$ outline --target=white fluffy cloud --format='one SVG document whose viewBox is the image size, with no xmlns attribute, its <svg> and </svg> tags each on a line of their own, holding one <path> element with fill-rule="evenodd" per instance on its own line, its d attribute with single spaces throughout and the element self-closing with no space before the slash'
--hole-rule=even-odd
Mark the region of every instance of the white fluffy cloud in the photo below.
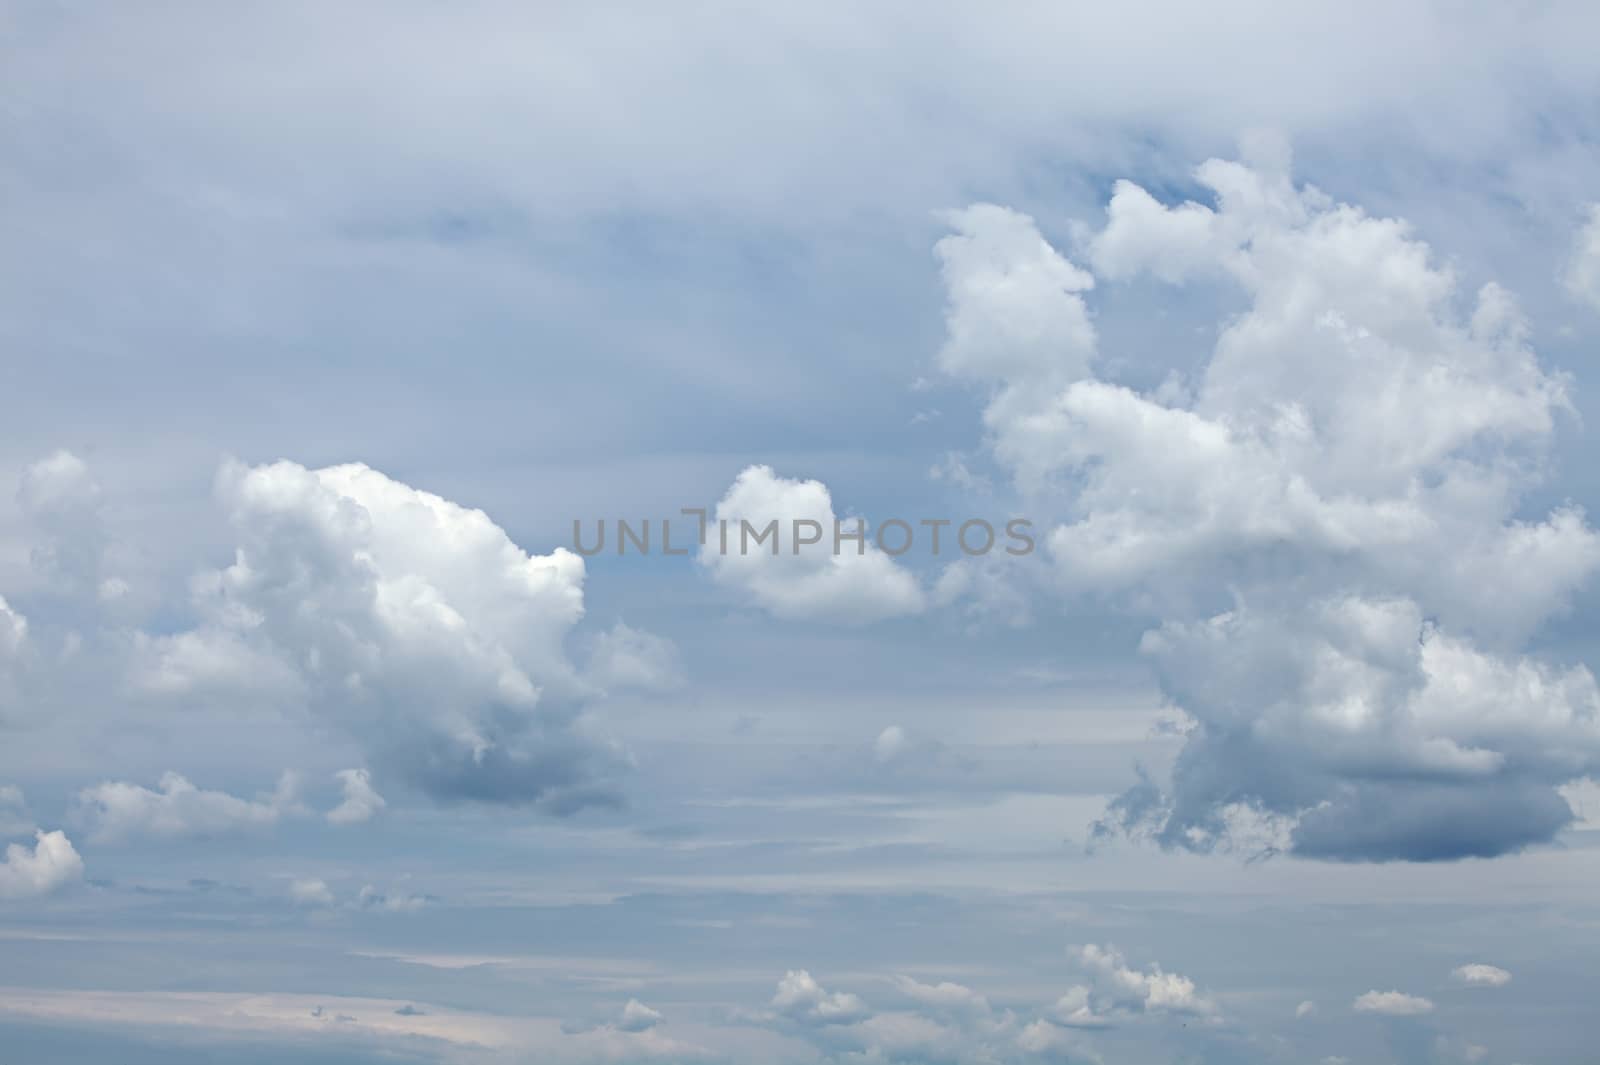
<svg viewBox="0 0 1600 1065">
<path fill-rule="evenodd" d="M 386 801 L 372 786 L 369 772 L 361 767 L 338 771 L 335 775 L 342 787 L 343 797 L 339 805 L 328 811 L 325 816 L 330 823 L 342 825 L 363 823 L 369 820 L 387 805 Z"/>
<path fill-rule="evenodd" d="M 33 850 L 21 844 L 7 845 L 4 861 L 0 863 L 0 899 L 20 899 L 44 895 L 82 877 L 83 862 L 66 835 L 59 831 L 36 831 Z"/>
<path fill-rule="evenodd" d="M 858 996 L 845 992 L 828 992 L 805 970 L 790 970 L 780 981 L 771 1002 L 772 1008 L 789 1019 L 811 1025 L 838 1025 L 853 1024 L 866 1018 L 868 1014 L 867 1006 Z"/>
<path fill-rule="evenodd" d="M 584 561 L 563 548 L 544 556 L 526 554 L 485 514 L 402 484 L 360 464 L 310 470 L 288 461 L 255 467 L 228 463 L 217 477 L 217 493 L 239 540 L 233 564 L 198 579 L 196 598 L 206 622 L 195 630 L 151 642 L 149 673 L 159 691 L 200 693 L 261 689 L 348 731 L 366 746 L 374 763 L 434 795 L 539 804 L 557 813 L 616 798 L 608 777 L 626 758 L 583 714 L 588 689 L 567 657 L 562 643 L 583 612 Z"/>
<path fill-rule="evenodd" d="M 1600 204 L 1592 204 L 1587 207 L 1585 223 L 1576 233 L 1570 259 L 1563 279 L 1568 292 L 1575 298 L 1600 311 Z"/>
<path fill-rule="evenodd" d="M 1088 977 L 1088 983 L 1073 986 L 1058 1002 L 1053 1011 L 1055 1021 L 1069 1027 L 1092 1028 L 1107 1027 L 1125 1018 L 1166 1013 L 1207 1016 L 1215 1012 L 1215 1004 L 1199 993 L 1193 980 L 1179 974 L 1167 972 L 1157 963 L 1142 971 L 1129 966 L 1124 956 L 1114 948 L 1088 944 L 1078 950 L 1078 960 Z"/>
<path fill-rule="evenodd" d="M 836 515 L 828 488 L 819 481 L 786 479 L 775 474 L 771 467 L 758 465 L 744 469 L 718 504 L 698 556 L 713 578 L 778 617 L 825 620 L 845 624 L 857 624 L 921 612 L 928 601 L 914 575 L 873 544 L 870 525 L 864 545 L 846 538 L 835 544 L 836 528 L 853 535 L 860 519 Z M 773 535 L 759 543 L 756 538 L 775 522 Z M 727 528 L 726 550 L 721 538 Z"/>
<path fill-rule="evenodd" d="M 81 790 L 78 801 L 96 840 L 117 841 L 138 837 L 176 838 L 221 836 L 270 827 L 285 816 L 305 812 L 297 799 L 298 781 L 293 773 L 284 772 L 274 793 L 249 800 L 221 791 L 199 789 L 181 774 L 170 772 L 163 775 L 155 790 L 127 782 L 104 782 Z"/>
<path fill-rule="evenodd" d="M 1455 981 L 1469 986 L 1490 987 L 1501 987 L 1511 983 L 1512 975 L 1509 971 L 1492 965 L 1480 963 L 1472 963 L 1455 968 L 1451 975 Z"/>
<path fill-rule="evenodd" d="M 1374 990 L 1363 994 L 1354 1000 L 1353 1008 L 1358 1011 L 1398 1017 L 1420 1016 L 1432 1012 L 1435 1006 L 1430 1000 L 1393 990 L 1382 992 Z"/>
<path fill-rule="evenodd" d="M 1555 788 L 1600 766 L 1600 703 L 1589 671 L 1526 659 L 1517 651 L 1600 564 L 1600 539 L 1574 507 L 1530 521 L 1518 513 L 1567 404 L 1566 380 L 1540 367 L 1510 294 L 1489 283 L 1462 309 L 1454 278 L 1402 221 L 1376 218 L 1290 180 L 1287 151 L 1265 139 L 1249 146 L 1246 162 L 1209 161 L 1195 172 L 1216 203 L 1168 206 L 1128 181 L 1115 187 L 1105 227 L 1084 241 L 1094 273 L 1113 282 L 1145 275 L 1177 285 L 1201 278 L 1238 286 L 1250 303 L 1225 325 L 1201 373 L 1140 393 L 1100 369 L 1086 301 L 1089 282 L 1020 215 L 982 206 L 956 215 L 957 234 L 940 242 L 950 305 L 945 369 L 990 384 L 985 420 L 993 453 L 1037 509 L 1061 516 L 1046 540 L 1060 585 L 1070 593 L 1098 593 L 1164 619 L 1143 641 L 1171 697 L 1197 721 L 1168 789 L 1145 785 L 1120 798 L 1101 827 L 1151 833 L 1165 845 L 1208 849 L 1228 839 L 1233 822 L 1261 823 L 1300 853 L 1340 859 L 1431 859 L 1506 852 L 1549 838 L 1572 818 Z"/>
</svg>

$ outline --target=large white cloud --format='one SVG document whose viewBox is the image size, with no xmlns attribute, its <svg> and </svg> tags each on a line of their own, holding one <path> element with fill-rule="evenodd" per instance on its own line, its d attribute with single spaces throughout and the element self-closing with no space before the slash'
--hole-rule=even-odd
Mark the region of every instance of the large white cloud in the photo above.
<svg viewBox="0 0 1600 1065">
<path fill-rule="evenodd" d="M 872 529 L 860 518 L 836 515 L 828 488 L 819 481 L 782 478 L 767 466 L 756 465 L 742 471 L 717 506 L 706 527 L 707 537 L 697 556 L 717 582 L 734 589 L 759 606 L 780 617 L 826 620 L 844 624 L 857 624 L 921 612 L 928 599 L 912 573 L 875 545 Z M 851 538 L 865 527 L 865 540 Z"/>
<path fill-rule="evenodd" d="M 217 476 L 217 495 L 239 540 L 234 562 L 196 580 L 196 604 L 206 620 L 197 629 L 149 642 L 146 673 L 149 686 L 162 692 L 218 695 L 239 690 L 265 691 L 346 730 L 366 747 L 374 764 L 438 796 L 533 802 L 557 812 L 616 799 L 607 777 L 626 757 L 583 715 L 585 700 L 593 693 L 565 654 L 564 639 L 583 614 L 583 559 L 565 549 L 530 557 L 484 514 L 398 482 L 360 464 L 310 470 L 289 461 L 255 467 L 229 462 Z"/>
<path fill-rule="evenodd" d="M 83 862 L 66 835 L 59 830 L 49 832 L 39 831 L 35 833 L 35 845 L 31 850 L 20 844 L 7 845 L 4 861 L 0 863 L 0 899 L 23 899 L 48 894 L 82 876 Z"/>
<path fill-rule="evenodd" d="M 1525 659 L 1519 649 L 1600 564 L 1600 540 L 1574 507 L 1529 520 L 1518 509 L 1540 475 L 1557 420 L 1568 408 L 1566 379 L 1540 367 L 1510 294 L 1488 283 L 1463 307 L 1453 276 L 1401 220 L 1375 218 L 1290 179 L 1286 150 L 1258 139 L 1243 162 L 1208 161 L 1194 175 L 1216 203 L 1168 206 L 1128 181 L 1115 187 L 1104 229 L 1085 237 L 1085 257 L 1098 276 L 1115 281 L 1146 275 L 1174 285 L 1201 279 L 1238 286 L 1249 306 L 1224 324 L 1209 360 L 1196 376 L 1141 393 L 1099 366 L 1086 298 L 1090 282 L 1020 216 L 991 207 L 969 208 L 940 246 L 950 305 L 945 368 L 990 384 L 985 420 L 993 453 L 1036 509 L 1059 517 L 1047 541 L 1059 584 L 1070 593 L 1100 593 L 1163 619 L 1143 642 L 1170 695 L 1196 722 L 1169 791 L 1145 785 L 1118 801 L 1106 824 L 1153 833 L 1166 845 L 1207 848 L 1225 839 L 1241 816 L 1275 829 L 1298 852 L 1340 859 L 1445 858 L 1505 852 L 1552 836 L 1572 815 L 1554 788 L 1600 766 L 1600 708 L 1589 672 Z"/>
</svg>

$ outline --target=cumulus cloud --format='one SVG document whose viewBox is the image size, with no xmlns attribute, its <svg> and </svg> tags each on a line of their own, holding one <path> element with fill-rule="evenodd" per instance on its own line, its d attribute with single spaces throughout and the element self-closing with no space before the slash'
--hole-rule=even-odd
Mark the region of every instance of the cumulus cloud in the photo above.
<svg viewBox="0 0 1600 1065">
<path fill-rule="evenodd" d="M 1169 1013 L 1207 1017 L 1215 1012 L 1215 1005 L 1198 991 L 1193 980 L 1179 974 L 1167 972 L 1157 963 L 1142 971 L 1129 966 L 1124 956 L 1116 948 L 1089 944 L 1078 949 L 1077 958 L 1089 981 L 1071 988 L 1055 1004 L 1053 1020 L 1068 1027 L 1093 1028 L 1108 1027 L 1120 1020 L 1139 1016 Z"/>
<path fill-rule="evenodd" d="M 584 561 L 564 548 L 543 556 L 527 554 L 486 516 L 357 464 L 310 470 L 289 461 L 253 467 L 229 462 L 217 477 L 217 495 L 239 540 L 232 564 L 197 579 L 196 603 L 206 622 L 190 632 L 150 641 L 147 673 L 159 691 L 200 695 L 262 690 L 348 732 L 365 747 L 375 765 L 438 797 L 533 803 L 557 814 L 618 799 L 612 777 L 628 760 L 583 711 L 590 690 L 565 654 L 564 639 L 583 614 Z"/>
<path fill-rule="evenodd" d="M 1530 659 L 1519 649 L 1600 564 L 1600 539 L 1575 507 L 1528 519 L 1518 509 L 1539 476 L 1558 418 L 1569 409 L 1566 379 L 1540 366 L 1512 297 L 1492 282 L 1464 301 L 1453 277 L 1401 220 L 1376 218 L 1291 179 L 1286 148 L 1257 139 L 1242 162 L 1209 160 L 1194 175 L 1215 202 L 1168 206 L 1129 181 L 1116 185 L 1104 227 L 1084 240 L 1086 260 L 1101 279 L 1231 283 L 1245 293 L 1249 307 L 1226 323 L 1198 376 L 1143 393 L 1112 380 L 1098 362 L 1085 274 L 1046 244 L 1026 217 L 982 205 L 954 216 L 956 234 L 939 242 L 949 302 L 945 369 L 990 387 L 984 418 L 992 453 L 1040 512 L 1060 515 L 1046 539 L 1058 586 L 1070 594 L 1095 594 L 1162 619 L 1142 642 L 1169 696 L 1196 721 L 1168 788 L 1151 782 L 1120 798 L 1097 831 L 1148 834 L 1165 846 L 1205 849 L 1235 842 L 1237 826 L 1302 855 L 1347 860 L 1428 860 L 1499 854 L 1548 839 L 1572 819 L 1556 788 L 1600 767 L 1600 702 L 1589 670 Z"/>
<path fill-rule="evenodd" d="M 220 836 L 270 827 L 286 816 L 305 812 L 298 799 L 298 778 L 291 772 L 284 772 L 274 792 L 246 800 L 222 791 L 200 789 L 179 773 L 164 773 L 155 790 L 127 782 L 105 782 L 83 789 L 77 798 L 84 817 L 92 826 L 95 841 L 119 841 L 141 836 L 167 838 Z"/>
<path fill-rule="evenodd" d="M 1492 965 L 1480 963 L 1473 963 L 1457 967 L 1451 974 L 1453 980 L 1469 986 L 1486 987 L 1502 987 L 1511 982 L 1513 976 L 1509 971 Z"/>
<path fill-rule="evenodd" d="M 1573 249 L 1563 278 L 1567 291 L 1575 298 L 1600 311 L 1600 204 L 1590 204 L 1586 210 L 1586 220 L 1575 235 Z"/>
<path fill-rule="evenodd" d="M 771 1002 L 772 1008 L 787 1018 L 806 1024 L 819 1025 L 851 1024 L 864 1019 L 868 1013 L 865 1003 L 856 995 L 845 992 L 828 992 L 805 970 L 790 970 L 780 981 Z"/>
<path fill-rule="evenodd" d="M 335 775 L 342 787 L 343 798 L 339 805 L 328 811 L 325 816 L 330 823 L 341 825 L 356 824 L 368 821 L 388 804 L 372 787 L 369 772 L 361 767 L 338 771 Z"/>
<path fill-rule="evenodd" d="M 1382 992 L 1374 990 L 1363 994 L 1354 1000 L 1353 1007 L 1356 1011 L 1373 1013 L 1397 1017 L 1407 1017 L 1424 1015 L 1433 1011 L 1435 1005 L 1428 999 L 1409 995 L 1394 990 Z"/>
<path fill-rule="evenodd" d="M 35 831 L 35 845 L 31 850 L 21 843 L 7 845 L 4 861 L 0 863 L 0 899 L 22 899 L 46 895 L 71 882 L 82 878 L 83 862 L 64 832 L 58 831 Z"/>
<path fill-rule="evenodd" d="M 828 488 L 817 480 L 792 480 L 778 476 L 771 467 L 758 465 L 743 470 L 716 507 L 697 557 L 716 582 L 734 590 L 758 606 L 779 617 L 856 624 L 918 613 L 926 608 L 926 595 L 913 574 L 877 546 L 864 519 L 836 515 Z M 856 534 L 859 524 L 867 529 L 865 541 L 846 538 Z"/>
</svg>

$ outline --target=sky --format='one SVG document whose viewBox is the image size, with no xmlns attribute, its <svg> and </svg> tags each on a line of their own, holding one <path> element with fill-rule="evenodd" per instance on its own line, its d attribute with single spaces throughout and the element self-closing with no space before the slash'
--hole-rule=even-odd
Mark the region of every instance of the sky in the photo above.
<svg viewBox="0 0 1600 1065">
<path fill-rule="evenodd" d="M 154 3 L 0 0 L 0 1053 L 1 1063 L 424 1065 L 1585 1065 L 1592 1061 L 1594 960 L 1600 953 L 1599 470 L 1588 461 L 1600 399 L 1600 8 L 1575 3 L 864 4 Z"/>
</svg>

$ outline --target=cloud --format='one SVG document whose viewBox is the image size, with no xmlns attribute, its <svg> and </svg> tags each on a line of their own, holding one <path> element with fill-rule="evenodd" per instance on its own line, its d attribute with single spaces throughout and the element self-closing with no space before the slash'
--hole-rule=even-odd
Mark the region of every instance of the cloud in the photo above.
<svg viewBox="0 0 1600 1065">
<path fill-rule="evenodd" d="M 647 1006 L 635 999 L 629 999 L 622 1010 L 616 1025 L 618 1030 L 626 1032 L 639 1032 L 646 1031 L 664 1023 L 664 1017 L 660 1012 Z"/>
<path fill-rule="evenodd" d="M 904 976 L 899 976 L 894 981 L 896 989 L 903 995 L 924 1008 L 939 1012 L 967 1013 L 986 1015 L 991 1012 L 990 1004 L 985 996 L 961 984 L 945 981 L 935 984 L 925 984 Z"/>
<path fill-rule="evenodd" d="M 844 1025 L 853 1024 L 866 1018 L 869 1014 L 865 1004 L 858 996 L 844 992 L 829 992 L 823 989 L 807 970 L 790 970 L 780 981 L 771 1002 L 772 1008 L 785 1017 L 800 1023 L 810 1025 Z"/>
<path fill-rule="evenodd" d="M 239 540 L 232 565 L 200 576 L 195 600 L 206 621 L 191 632 L 151 641 L 149 671 L 168 693 L 211 694 L 270 691 L 277 701 L 341 728 L 363 745 L 375 765 L 439 798 L 532 803 L 556 814 L 619 801 L 612 779 L 628 760 L 583 711 L 589 690 L 564 652 L 564 639 L 583 614 L 583 560 L 565 549 L 530 557 L 484 514 L 408 486 L 360 464 L 310 470 L 288 461 L 253 467 L 230 462 L 217 475 L 217 495 Z"/>
<path fill-rule="evenodd" d="M 1108 1027 L 1120 1020 L 1140 1016 L 1169 1013 L 1193 1016 L 1210 1016 L 1217 1009 L 1209 999 L 1199 994 L 1193 981 L 1179 974 L 1165 972 L 1158 963 L 1145 970 L 1131 968 L 1121 953 L 1114 948 L 1088 944 L 1078 950 L 1077 959 L 1089 978 L 1089 983 L 1073 986 L 1055 1005 L 1052 1016 L 1056 1022 L 1069 1027 L 1094 1028 Z"/>
<path fill-rule="evenodd" d="M 247 800 L 224 792 L 199 789 L 179 773 L 164 773 L 155 790 L 126 782 L 105 782 L 83 789 L 77 798 L 83 815 L 92 826 L 94 839 L 101 841 L 120 841 L 142 836 L 159 838 L 214 837 L 267 828 L 276 824 L 282 817 L 305 812 L 297 799 L 298 781 L 294 773 L 284 772 L 274 793 Z"/>
<path fill-rule="evenodd" d="M 438 901 L 426 895 L 380 892 L 372 884 L 362 886 L 355 903 L 359 908 L 394 913 L 407 913 L 421 910 L 432 901 Z"/>
<path fill-rule="evenodd" d="M 1590 204 L 1586 209 L 1586 222 L 1576 231 L 1571 255 L 1563 279 L 1567 291 L 1574 298 L 1600 311 L 1600 204 Z"/>
<path fill-rule="evenodd" d="M 26 618 L 11 607 L 4 597 L 0 595 L 0 722 L 4 722 L 6 713 L 18 705 L 20 680 L 18 675 L 28 645 L 28 623 Z"/>
<path fill-rule="evenodd" d="M 0 837 L 20 835 L 34 830 L 33 820 L 28 811 L 24 793 L 20 787 L 13 785 L 0 785 Z"/>
<path fill-rule="evenodd" d="M 1435 1005 L 1428 999 L 1409 995 L 1396 991 L 1381 992 L 1374 990 L 1363 994 L 1354 1000 L 1353 1007 L 1356 1011 L 1368 1012 L 1397 1017 L 1419 1016 L 1433 1011 Z"/>
<path fill-rule="evenodd" d="M 649 691 L 662 691 L 681 687 L 686 680 L 676 647 L 671 640 L 620 622 L 593 638 L 585 677 L 604 691 L 631 689 Z"/>
<path fill-rule="evenodd" d="M 1513 975 L 1506 970 L 1492 965 L 1476 963 L 1461 966 L 1452 971 L 1451 976 L 1454 981 L 1470 986 L 1485 987 L 1501 987 L 1510 983 Z"/>
<path fill-rule="evenodd" d="M 837 517 L 827 487 L 816 480 L 792 480 L 777 476 L 771 467 L 758 465 L 742 471 L 716 508 L 697 558 L 715 580 L 778 617 L 858 624 L 922 612 L 928 603 L 916 577 L 879 549 L 863 519 Z M 855 535 L 859 525 L 868 530 L 864 541 L 847 538 Z M 758 542 L 771 524 L 774 530 Z"/>
<path fill-rule="evenodd" d="M 1302 1002 L 1296 1007 L 1295 1014 L 1296 1019 L 1303 1019 L 1314 1016 L 1317 1012 L 1317 1008 L 1315 1002 L 1307 1000 Z"/>
<path fill-rule="evenodd" d="M 4 861 L 0 863 L 0 899 L 22 899 L 46 895 L 71 882 L 81 878 L 84 866 L 82 860 L 65 834 L 58 830 L 49 832 L 35 831 L 35 844 L 32 850 L 21 844 L 11 844 L 6 847 Z"/>
<path fill-rule="evenodd" d="M 1198 375 L 1142 393 L 1107 377 L 1096 350 L 1088 277 L 1045 243 L 1027 217 L 983 205 L 953 216 L 957 233 L 939 242 L 949 304 L 945 369 L 989 385 L 984 417 L 990 450 L 1037 513 L 1057 515 L 1045 539 L 1060 592 L 1096 596 L 1160 620 L 1141 643 L 1169 697 L 1196 721 L 1166 789 L 1153 781 L 1118 799 L 1096 831 L 1148 835 L 1164 846 L 1203 850 L 1236 843 L 1241 826 L 1273 848 L 1334 860 L 1434 860 L 1506 853 L 1549 839 L 1572 819 L 1556 788 L 1600 767 L 1600 699 L 1587 668 L 1556 665 L 1519 653 L 1538 626 L 1563 610 L 1600 562 L 1600 538 L 1570 505 L 1530 520 L 1519 509 L 1541 474 L 1558 418 L 1570 409 L 1565 378 L 1541 367 L 1511 295 L 1491 282 L 1462 309 L 1454 278 L 1403 220 L 1376 218 L 1291 179 L 1286 148 L 1257 137 L 1241 162 L 1210 160 L 1194 172 L 1215 203 L 1168 206 L 1129 181 L 1116 185 L 1102 230 L 1084 234 L 1084 253 L 1099 278 L 1231 284 L 1249 305 L 1226 323 Z"/>
<path fill-rule="evenodd" d="M 325 814 L 327 822 L 342 825 L 363 823 L 371 819 L 388 804 L 372 787 L 369 772 L 361 767 L 338 771 L 334 776 L 340 781 L 343 792 L 343 798 L 340 804 Z"/>
<path fill-rule="evenodd" d="M 292 880 L 289 889 L 290 898 L 296 903 L 303 906 L 330 907 L 334 905 L 335 900 L 331 890 L 324 880 L 313 878 Z"/>
</svg>

